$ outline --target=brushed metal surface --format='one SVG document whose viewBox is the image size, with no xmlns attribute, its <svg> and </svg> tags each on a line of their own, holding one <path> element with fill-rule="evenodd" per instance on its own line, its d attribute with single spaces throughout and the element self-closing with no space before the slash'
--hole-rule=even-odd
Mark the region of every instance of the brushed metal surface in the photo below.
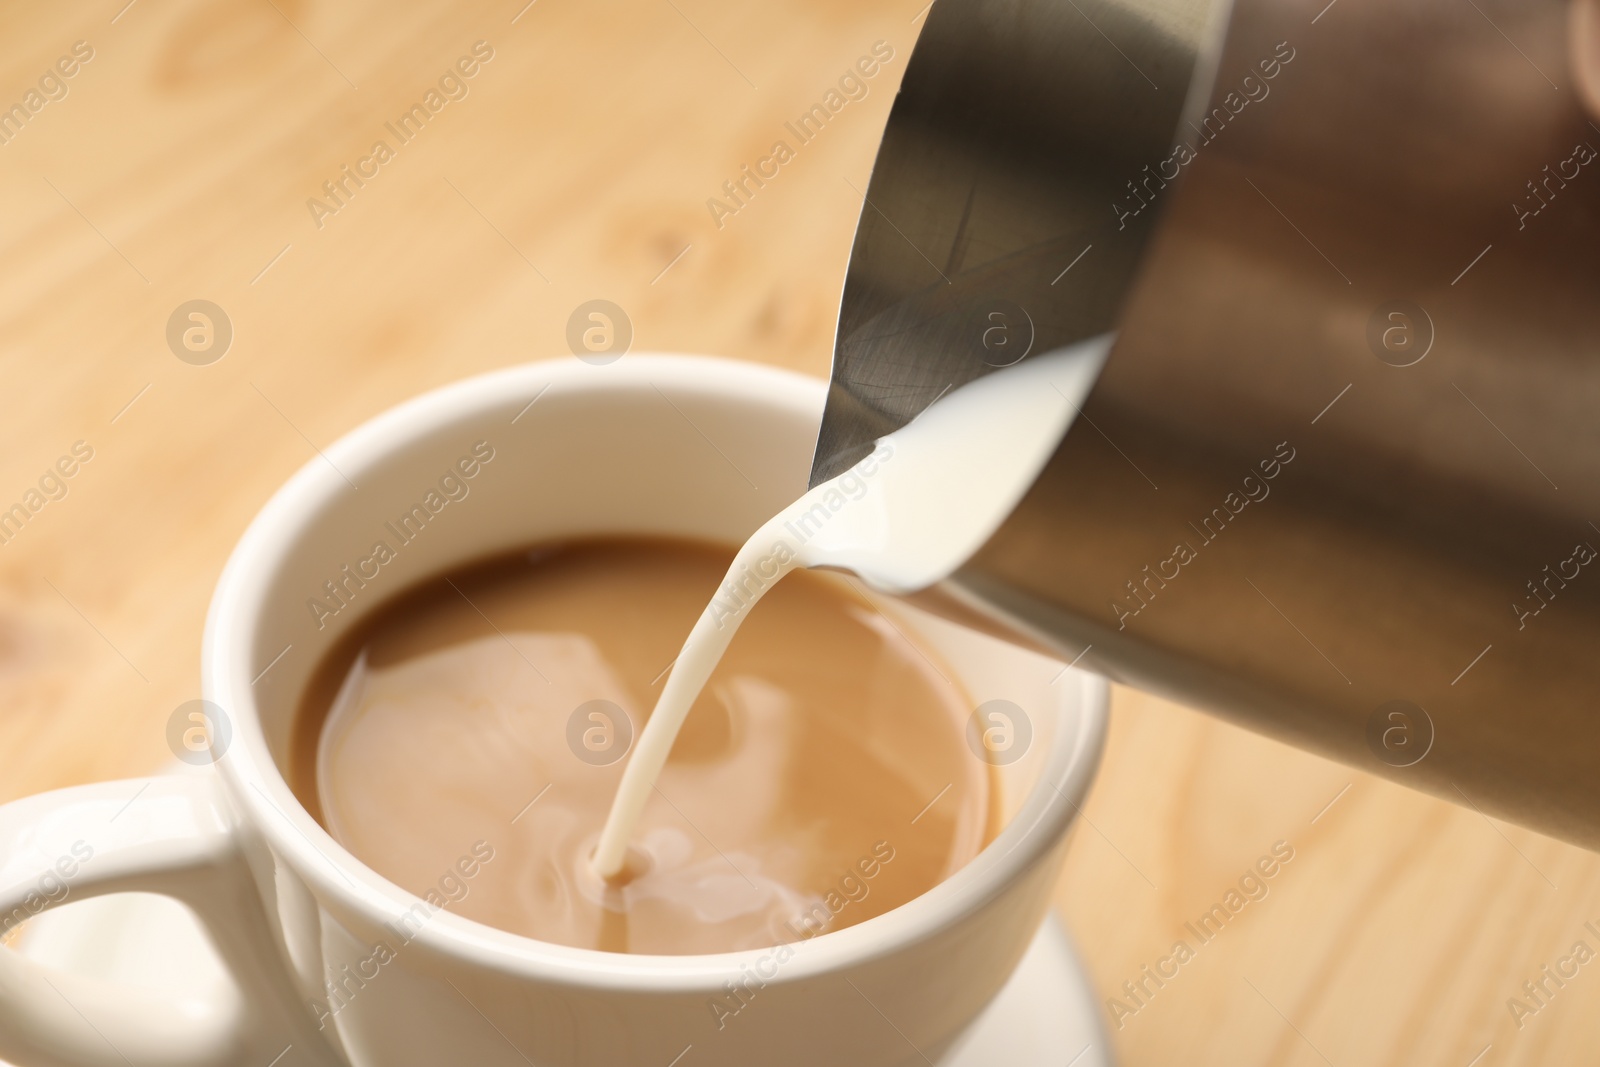
<svg viewBox="0 0 1600 1067">
<path fill-rule="evenodd" d="M 1172 126 L 1194 155 L 1123 230 L 1105 222 L 1133 201 L 1090 200 L 1113 175 L 1134 179 L 1170 152 L 1151 137 L 1183 56 L 1203 51 L 1205 17 L 1186 4 L 1154 5 L 1171 18 L 1121 5 L 957 5 L 939 0 L 906 75 L 958 85 L 1003 68 L 1017 94 L 1004 114 L 942 113 L 962 102 L 910 85 L 916 105 L 892 113 L 847 279 L 829 408 L 814 474 L 825 475 L 867 435 L 901 423 L 970 370 L 974 341 L 932 311 L 997 304 L 1024 309 L 1038 325 L 1034 351 L 1118 324 L 1119 341 L 1082 414 L 1031 491 L 990 543 L 926 600 L 1052 647 L 1092 668 L 1485 812 L 1600 848 L 1600 565 L 1600 163 L 1600 122 L 1583 108 L 1597 72 L 1575 68 L 1575 57 L 1600 57 L 1599 23 L 1588 0 L 1338 0 L 1333 4 L 1236 0 L 1206 104 Z M 972 25 L 1034 21 L 1058 40 L 1013 52 Z M 1027 178 L 990 177 L 1016 157 L 1037 165 L 1041 129 L 1078 138 Z M 885 221 L 940 266 L 948 285 L 890 249 Z M 1072 72 L 1016 73 L 1051 56 L 1080 56 Z M 1050 280 L 1084 244 L 1095 246 L 1053 286 Z M 1293 51 L 1266 80 L 1261 62 Z"/>
<path fill-rule="evenodd" d="M 931 8 L 896 99 L 864 201 L 841 306 L 830 392 L 812 475 L 813 485 L 846 469 L 865 454 L 874 439 L 904 424 L 945 390 L 1036 353 L 1110 330 L 1152 229 L 1155 211 L 1120 219 L 1108 209 L 1170 146 L 1193 80 L 1208 78 L 1201 45 L 1214 4 L 1206 0 L 941 0 Z"/>
</svg>

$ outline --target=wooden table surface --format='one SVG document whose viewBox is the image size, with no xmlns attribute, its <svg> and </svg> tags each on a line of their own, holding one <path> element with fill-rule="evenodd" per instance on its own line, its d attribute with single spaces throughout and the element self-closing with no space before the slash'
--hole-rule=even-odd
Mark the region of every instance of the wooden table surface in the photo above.
<svg viewBox="0 0 1600 1067">
<path fill-rule="evenodd" d="M 637 350 L 709 352 L 825 374 L 846 257 L 878 136 L 919 25 L 923 0 L 779 0 L 755 6 L 715 0 L 575 0 L 338 5 L 297 0 L 107 0 L 90 4 L 10 5 L 0 16 L 0 106 L 41 104 L 0 149 L 0 509 L 21 501 L 78 441 L 94 451 L 0 550 L 0 801 L 71 783 L 151 773 L 170 758 L 163 732 L 172 709 L 198 695 L 198 643 L 208 596 L 233 542 L 272 490 L 328 441 L 407 396 L 465 375 L 529 359 L 568 358 L 567 318 L 582 301 L 607 298 L 627 310 Z M 1600 947 L 1600 858 L 1128 691 L 1119 691 L 1107 759 L 1072 849 L 1058 900 L 1098 987 L 1122 1064 L 1491 1065 L 1579 1062 L 1600 1043 L 1600 963 L 1583 966 L 1537 1010 L 1514 1017 L 1508 1001 L 1581 942 Z M 196 298 L 222 307 L 235 334 L 225 357 L 202 367 L 179 360 L 165 337 L 174 308 Z M 815 104 L 879 40 L 894 56 L 813 142 L 798 147 L 782 125 Z M 480 40 L 493 51 L 405 144 L 387 130 Z M 1189 931 L 1277 844 L 1293 853 L 1211 941 Z M 706 202 L 783 139 L 797 151 L 737 212 L 714 217 Z M 1176 973 L 1157 987 L 1145 965 Z M 367 171 L 359 188 L 341 168 Z"/>
</svg>

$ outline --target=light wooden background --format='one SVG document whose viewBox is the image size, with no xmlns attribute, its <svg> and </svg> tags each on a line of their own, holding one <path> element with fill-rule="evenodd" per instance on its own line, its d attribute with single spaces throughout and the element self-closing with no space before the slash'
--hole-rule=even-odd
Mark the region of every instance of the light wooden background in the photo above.
<svg viewBox="0 0 1600 1067">
<path fill-rule="evenodd" d="M 176 705 L 197 696 L 198 642 L 208 595 L 233 541 L 268 494 L 325 442 L 417 391 L 491 367 L 566 354 L 565 321 L 579 302 L 604 296 L 630 313 L 639 349 L 712 352 L 825 374 L 847 250 L 877 138 L 917 29 L 923 0 L 572 0 L 383 4 L 356 0 L 103 0 L 7 6 L 0 14 L 0 105 L 10 105 L 79 39 L 96 55 L 0 154 L 0 507 L 10 506 L 78 439 L 96 455 L 0 554 L 0 801 L 79 781 L 148 774 L 169 759 L 163 727 Z M 1519 1030 L 1505 1003 L 1521 986 L 1600 924 L 1600 858 L 1254 737 L 1159 701 L 1120 691 L 1110 750 L 1060 887 L 1060 904 L 1104 998 L 1158 957 L 1278 839 L 1296 849 L 1262 901 L 1251 904 L 1112 1037 L 1123 1064 L 1489 1065 L 1579 1062 L 1600 1043 L 1600 963 L 1591 963 Z M 885 72 L 739 214 L 716 228 L 704 203 L 881 38 L 897 52 Z M 496 54 L 455 101 L 319 231 L 304 204 L 479 38 Z M 220 363 L 190 367 L 167 350 L 164 323 L 178 303 L 200 296 L 226 308 L 237 337 Z"/>
</svg>

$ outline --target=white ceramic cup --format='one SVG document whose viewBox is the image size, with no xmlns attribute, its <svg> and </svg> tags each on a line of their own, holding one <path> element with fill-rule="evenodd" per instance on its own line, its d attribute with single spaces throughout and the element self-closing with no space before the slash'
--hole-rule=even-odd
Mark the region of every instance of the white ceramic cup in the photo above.
<svg viewBox="0 0 1600 1067">
<path fill-rule="evenodd" d="M 132 1064 L 397 1067 L 548 1067 L 850 1064 L 865 1067 L 935 1063 L 1006 981 L 1045 916 L 1071 824 L 1101 754 L 1107 703 L 1104 682 L 905 608 L 898 617 L 951 668 L 975 703 L 1004 698 L 1022 709 L 1033 734 L 1025 754 L 999 769 L 1005 829 L 973 862 L 922 896 L 879 917 L 776 950 L 675 957 L 610 954 L 542 943 L 470 921 L 396 887 L 337 844 L 294 798 L 284 776 L 292 717 L 301 691 L 323 651 L 356 620 L 405 587 L 467 561 L 539 542 L 596 534 L 656 534 L 737 542 L 803 490 L 824 399 L 825 383 L 785 372 L 710 358 L 634 355 L 606 367 L 568 360 L 520 366 L 444 387 L 376 417 L 311 461 L 268 502 L 235 549 L 212 600 L 204 641 L 204 693 L 223 713 L 210 727 L 216 772 L 64 789 L 0 807 L 0 931 L 56 903 L 109 893 L 143 891 L 172 895 L 197 911 L 240 987 L 235 998 L 173 1002 L 45 967 L 0 947 L 0 1057 L 24 1066 L 121 1067 Z M 711 1005 L 743 1004 L 733 1017 Z"/>
</svg>

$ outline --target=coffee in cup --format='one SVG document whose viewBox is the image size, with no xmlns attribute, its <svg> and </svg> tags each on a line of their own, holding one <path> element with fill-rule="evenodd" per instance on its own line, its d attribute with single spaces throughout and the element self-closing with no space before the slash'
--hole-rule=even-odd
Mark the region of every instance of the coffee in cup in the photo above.
<svg viewBox="0 0 1600 1067">
<path fill-rule="evenodd" d="M 303 695 L 292 743 L 291 780 L 298 797 L 343 846 L 401 887 L 466 917 L 537 940 L 621 952 L 671 955 L 761 948 L 846 928 L 906 903 L 963 867 L 992 837 L 997 816 L 989 765 L 975 758 L 963 738 L 971 705 L 951 672 L 842 576 L 799 570 L 772 588 L 744 623 L 686 719 L 635 833 L 625 877 L 607 883 L 589 862 L 631 748 L 691 625 L 721 584 L 734 550 L 708 543 L 639 536 L 546 545 L 446 572 L 380 606 L 327 653 Z"/>
</svg>

